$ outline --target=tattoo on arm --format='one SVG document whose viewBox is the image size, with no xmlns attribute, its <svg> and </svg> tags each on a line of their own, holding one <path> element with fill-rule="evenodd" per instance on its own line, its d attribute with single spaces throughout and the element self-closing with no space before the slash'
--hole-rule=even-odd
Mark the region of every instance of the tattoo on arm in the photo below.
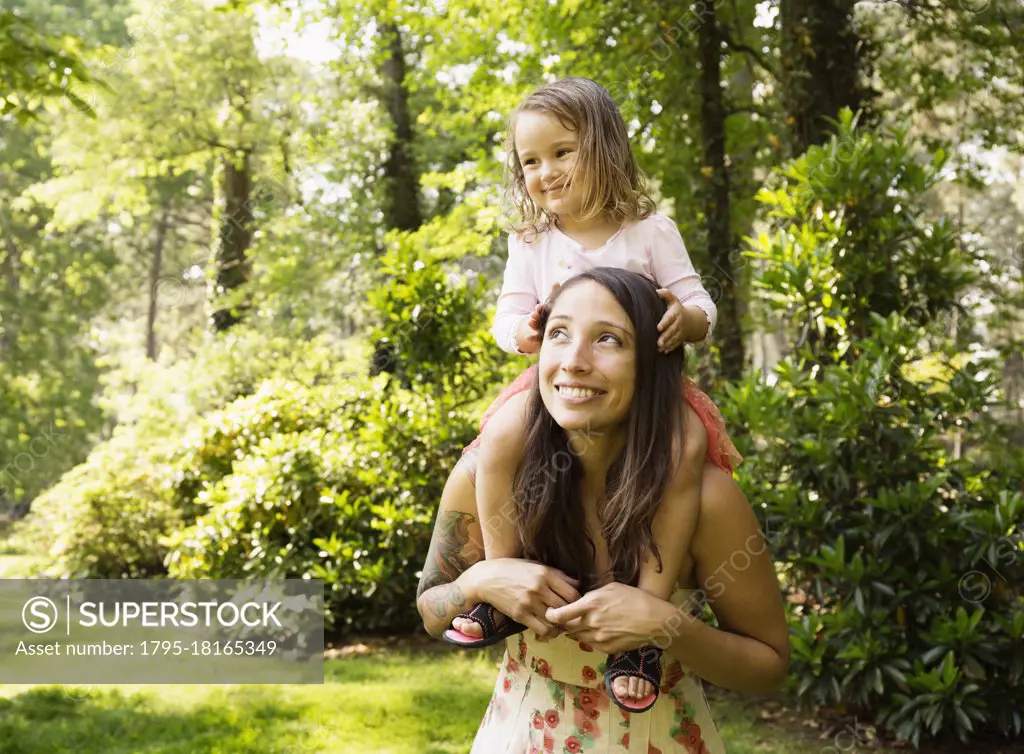
<svg viewBox="0 0 1024 754">
<path fill-rule="evenodd" d="M 466 600 L 459 586 L 455 583 L 438 585 L 427 597 L 427 603 L 431 611 L 437 618 L 443 619 L 448 613 L 451 606 L 461 610 L 466 604 Z"/>
<path fill-rule="evenodd" d="M 470 537 L 471 526 L 477 520 L 475 515 L 456 511 L 444 513 L 437 521 L 417 593 L 417 599 L 427 591 L 443 586 L 447 588 L 437 590 L 437 595 L 431 595 L 430 603 L 433 611 L 441 618 L 445 615 L 449 604 L 461 605 L 466 602 L 461 590 L 454 582 L 458 576 L 483 557 L 483 548 Z"/>
</svg>

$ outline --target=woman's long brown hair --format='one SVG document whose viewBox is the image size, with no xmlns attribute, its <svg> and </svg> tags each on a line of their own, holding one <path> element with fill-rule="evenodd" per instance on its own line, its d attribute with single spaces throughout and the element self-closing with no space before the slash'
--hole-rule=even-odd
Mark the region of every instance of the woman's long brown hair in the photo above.
<svg viewBox="0 0 1024 754">
<path fill-rule="evenodd" d="M 667 307 L 653 282 L 639 274 L 616 268 L 599 267 L 580 274 L 561 286 L 544 308 L 540 332 L 545 332 L 552 306 L 563 292 L 585 281 L 594 281 L 608 290 L 624 309 L 635 329 L 636 373 L 634 393 L 625 424 L 625 447 L 608 472 L 604 496 L 597 506 L 602 536 L 608 547 L 614 580 L 633 585 L 649 553 L 654 554 L 661 569 L 661 558 L 653 541 L 652 524 L 667 484 L 680 459 L 683 442 L 683 403 L 682 386 L 684 355 L 682 346 L 665 355 L 657 350 L 657 326 Z M 557 424 L 541 400 L 539 373 L 529 400 L 524 457 L 512 484 L 523 556 L 557 568 L 582 582 L 583 589 L 592 588 L 605 577 L 594 572 L 595 544 L 587 532 L 580 490 L 582 471 L 579 454 L 570 447 L 568 433 Z"/>
</svg>

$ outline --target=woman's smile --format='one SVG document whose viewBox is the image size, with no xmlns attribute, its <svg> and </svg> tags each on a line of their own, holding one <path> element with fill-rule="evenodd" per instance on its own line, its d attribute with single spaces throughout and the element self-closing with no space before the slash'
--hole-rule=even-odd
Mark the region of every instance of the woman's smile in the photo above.
<svg viewBox="0 0 1024 754">
<path fill-rule="evenodd" d="M 571 404 L 580 404 L 589 402 L 601 397 L 605 391 L 595 389 L 583 386 L 563 384 L 555 386 L 560 398 L 564 401 Z"/>
</svg>

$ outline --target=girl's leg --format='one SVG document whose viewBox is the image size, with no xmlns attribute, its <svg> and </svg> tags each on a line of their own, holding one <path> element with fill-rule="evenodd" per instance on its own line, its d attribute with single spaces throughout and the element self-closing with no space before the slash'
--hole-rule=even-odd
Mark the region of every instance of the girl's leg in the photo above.
<svg viewBox="0 0 1024 754">
<path fill-rule="evenodd" d="M 655 544 L 661 557 L 661 569 L 658 568 L 658 561 L 651 552 L 642 566 L 638 583 L 639 588 L 663 600 L 668 600 L 675 588 L 695 530 L 699 511 L 702 473 L 707 451 L 707 435 L 698 417 L 688 408 L 686 413 L 685 442 L 682 454 L 682 470 L 666 491 L 652 525 Z M 651 683 L 635 676 L 620 676 L 613 681 L 613 691 L 622 699 L 642 699 L 655 692 Z"/>
<path fill-rule="evenodd" d="M 476 481 L 476 501 L 486 559 L 512 558 L 520 556 L 520 549 L 515 507 L 512 497 L 513 479 L 522 457 L 525 434 L 525 409 L 528 392 L 511 397 L 489 420 L 481 435 L 481 441 L 477 450 Z M 455 629 L 471 637 L 482 637 L 482 627 L 476 621 L 458 617 L 452 624 Z M 502 626 L 504 615 L 500 617 L 498 627 Z"/>
</svg>

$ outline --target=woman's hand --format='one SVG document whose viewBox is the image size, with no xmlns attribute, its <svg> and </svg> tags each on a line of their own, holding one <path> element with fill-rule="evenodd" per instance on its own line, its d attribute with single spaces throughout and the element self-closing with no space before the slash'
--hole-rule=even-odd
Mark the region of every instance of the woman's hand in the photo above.
<svg viewBox="0 0 1024 754">
<path fill-rule="evenodd" d="M 553 638 L 561 631 L 544 617 L 549 608 L 560 608 L 581 599 L 577 589 L 579 583 L 559 570 L 532 561 L 510 558 L 480 561 L 460 576 L 460 580 L 478 601 L 487 602 L 503 614 L 525 625 L 541 638 Z"/>
<path fill-rule="evenodd" d="M 588 593 L 572 604 L 546 612 L 546 621 L 560 625 L 571 637 L 589 645 L 598 651 L 611 654 L 634 649 L 646 644 L 666 645 L 674 628 L 679 625 L 680 611 L 673 605 L 639 589 L 619 583 L 612 583 Z"/>
</svg>

